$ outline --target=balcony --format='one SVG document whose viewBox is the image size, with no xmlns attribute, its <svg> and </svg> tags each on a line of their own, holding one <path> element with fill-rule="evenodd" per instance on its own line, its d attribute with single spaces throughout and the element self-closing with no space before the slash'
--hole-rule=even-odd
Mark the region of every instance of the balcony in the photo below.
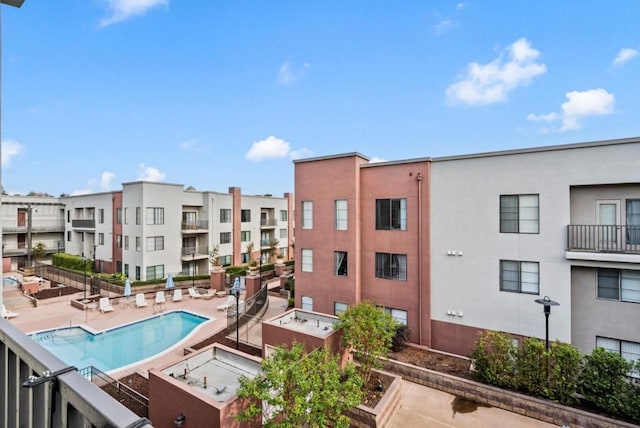
<svg viewBox="0 0 640 428">
<path fill-rule="evenodd" d="M 95 426 L 152 428 L 147 418 L 140 418 L 101 389 L 88 381 L 73 367 L 68 367 L 62 361 L 46 350 L 7 321 L 0 319 L 0 348 L 4 363 L 0 365 L 0 377 L 3 381 L 6 393 L 0 401 L 0 419 L 9 427 L 26 426 L 42 427 L 47 426 L 56 427 Z"/>
<path fill-rule="evenodd" d="M 275 228 L 275 227 L 277 224 L 277 219 L 273 218 L 268 218 L 266 219 L 261 219 L 260 224 L 261 228 Z"/>
<path fill-rule="evenodd" d="M 95 229 L 95 219 L 78 219 L 76 220 L 72 220 L 72 228 L 77 229 Z"/>
<path fill-rule="evenodd" d="M 571 259 L 578 259 L 598 261 L 627 262 L 640 263 L 640 226 L 610 225 L 567 225 L 567 247 L 566 258 Z"/>
<path fill-rule="evenodd" d="M 63 220 L 32 220 L 31 229 L 31 233 L 54 232 L 64 232 L 64 224 Z M 27 223 L 14 225 L 6 224 L 9 222 L 3 222 L 2 229 L 3 233 L 28 233 L 29 227 Z"/>
<path fill-rule="evenodd" d="M 182 222 L 181 228 L 183 233 L 187 234 L 200 233 L 208 233 L 208 221 L 204 220 L 196 221 Z"/>
<path fill-rule="evenodd" d="M 201 246 L 193 247 L 188 246 L 186 247 L 182 247 L 181 254 L 181 260 L 188 261 L 193 259 L 198 260 L 209 257 L 209 252 L 207 246 Z"/>
</svg>

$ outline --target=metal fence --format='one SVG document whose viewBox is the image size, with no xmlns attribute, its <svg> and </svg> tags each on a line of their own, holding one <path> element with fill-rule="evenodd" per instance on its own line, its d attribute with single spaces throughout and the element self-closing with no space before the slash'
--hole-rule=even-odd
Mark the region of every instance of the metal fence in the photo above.
<svg viewBox="0 0 640 428">
<path fill-rule="evenodd" d="M 640 226 L 610 225 L 567 225 L 567 249 L 571 251 L 583 251 L 636 254 L 640 254 Z"/>
<path fill-rule="evenodd" d="M 82 291 L 86 288 L 88 295 L 102 295 L 103 292 L 109 293 L 122 294 L 123 288 L 119 281 L 114 280 L 112 281 L 106 280 L 96 275 L 81 273 L 63 268 L 41 263 L 35 263 L 35 274 L 54 282 L 77 288 Z"/>
<path fill-rule="evenodd" d="M 244 343 L 255 345 L 261 347 L 261 336 L 255 337 L 251 334 L 253 326 L 259 325 L 260 322 L 269 305 L 268 290 L 266 282 L 259 291 L 254 295 L 245 300 L 244 307 L 240 306 L 240 312 L 236 318 L 236 307 L 230 308 L 227 312 L 227 321 L 226 334 L 236 336 Z"/>
<path fill-rule="evenodd" d="M 109 376 L 92 365 L 78 371 L 79 373 L 92 383 L 105 391 L 117 401 L 127 403 L 127 408 L 141 417 L 148 417 L 148 398 L 121 382 Z"/>
</svg>

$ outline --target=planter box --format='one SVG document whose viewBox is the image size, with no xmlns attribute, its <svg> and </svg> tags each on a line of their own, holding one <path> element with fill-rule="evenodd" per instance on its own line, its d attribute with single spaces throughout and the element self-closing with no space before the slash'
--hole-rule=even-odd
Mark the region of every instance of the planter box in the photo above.
<svg viewBox="0 0 640 428">
<path fill-rule="evenodd" d="M 350 426 L 359 428 L 376 427 L 386 427 L 400 405 L 402 378 L 393 374 L 384 372 L 386 376 L 394 377 L 394 379 L 382 398 L 378 403 L 374 409 L 364 405 L 361 405 L 345 413 L 350 419 Z"/>
</svg>

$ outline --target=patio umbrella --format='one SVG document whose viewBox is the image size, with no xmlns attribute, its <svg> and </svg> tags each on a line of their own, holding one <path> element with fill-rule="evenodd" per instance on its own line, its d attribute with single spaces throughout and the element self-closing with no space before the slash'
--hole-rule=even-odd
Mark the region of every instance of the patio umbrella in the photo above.
<svg viewBox="0 0 640 428">
<path fill-rule="evenodd" d="M 169 273 L 166 282 L 166 289 L 169 290 L 174 288 L 174 283 L 173 278 L 171 273 Z"/>
<path fill-rule="evenodd" d="M 128 301 L 128 298 L 131 294 L 131 284 L 129 278 L 127 278 L 125 282 L 124 294 L 123 294 L 127 299 Z"/>
</svg>

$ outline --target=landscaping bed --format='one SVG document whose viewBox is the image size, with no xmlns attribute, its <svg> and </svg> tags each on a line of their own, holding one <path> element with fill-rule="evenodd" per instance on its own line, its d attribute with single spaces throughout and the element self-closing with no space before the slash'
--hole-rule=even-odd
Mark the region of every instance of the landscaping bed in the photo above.
<svg viewBox="0 0 640 428">
<path fill-rule="evenodd" d="M 62 287 L 58 287 L 43 289 L 31 295 L 39 300 L 47 299 L 51 298 L 64 296 L 74 294 L 81 291 L 73 287 L 66 286 Z"/>
</svg>

